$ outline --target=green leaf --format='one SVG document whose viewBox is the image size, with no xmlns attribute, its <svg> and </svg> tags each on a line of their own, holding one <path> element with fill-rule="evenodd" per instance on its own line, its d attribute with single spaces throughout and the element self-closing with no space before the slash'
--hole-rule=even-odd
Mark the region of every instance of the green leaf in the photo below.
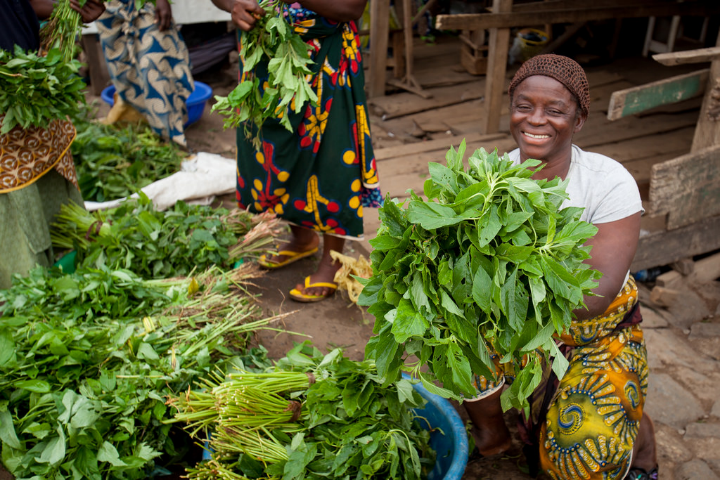
<svg viewBox="0 0 720 480">
<path fill-rule="evenodd" d="M 48 441 L 39 458 L 37 457 L 34 459 L 39 463 L 47 463 L 52 466 L 56 466 L 65 458 L 66 450 L 66 440 L 64 432 L 61 426 L 58 426 L 56 431 L 59 435 L 57 437 L 53 437 Z"/>
<path fill-rule="evenodd" d="M 397 343 L 403 343 L 413 336 L 422 336 L 429 327 L 428 321 L 418 312 L 414 308 L 411 302 L 406 299 L 402 299 L 398 305 L 396 317 L 392 325 L 392 332 Z"/>
<path fill-rule="evenodd" d="M 7 409 L 0 409 L 0 440 L 6 445 L 14 449 L 21 450 L 22 446 L 15 432 L 12 415 L 10 411 Z"/>
<path fill-rule="evenodd" d="M 115 446 L 105 440 L 98 451 L 97 459 L 101 462 L 107 462 L 116 467 L 123 467 L 127 465 L 126 463 L 121 460 Z"/>
<path fill-rule="evenodd" d="M 51 386 L 48 382 L 41 380 L 29 380 L 17 382 L 13 385 L 17 388 L 28 390 L 32 392 L 39 393 L 49 393 L 51 390 Z"/>
</svg>

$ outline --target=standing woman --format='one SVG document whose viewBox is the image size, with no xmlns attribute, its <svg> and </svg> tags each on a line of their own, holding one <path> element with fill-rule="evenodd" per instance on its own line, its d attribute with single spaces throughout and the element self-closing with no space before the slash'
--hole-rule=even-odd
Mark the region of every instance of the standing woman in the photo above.
<svg viewBox="0 0 720 480">
<path fill-rule="evenodd" d="M 516 165 L 530 158 L 542 160 L 542 169 L 535 173 L 534 179 L 561 178 L 568 181 L 567 191 L 569 198 L 562 207 L 584 207 L 581 219 L 596 225 L 598 232 L 588 243 L 592 248 L 589 264 L 603 274 L 594 296 L 584 298 L 587 309 L 578 309 L 569 330 L 557 339 L 571 364 L 560 382 L 552 375 L 532 394 L 530 415 L 521 429 L 525 442 L 536 446 L 535 455 L 542 469 L 553 479 L 657 480 L 657 464 L 653 424 L 643 409 L 648 383 L 647 353 L 643 337 L 636 284 L 628 272 L 638 244 L 642 205 L 636 182 L 621 164 L 605 156 L 584 151 L 572 144 L 573 134 L 579 132 L 587 119 L 590 101 L 587 78 L 580 65 L 569 58 L 555 55 L 539 55 L 522 64 L 509 86 L 511 105 L 510 130 L 519 148 L 509 154 Z M 496 379 L 476 377 L 478 396 L 464 403 L 474 423 L 479 453 L 486 455 L 501 453 L 510 447 L 510 436 L 502 416 L 500 397 L 504 384 L 512 378 L 498 361 Z"/>
<path fill-rule="evenodd" d="M 341 252 L 346 239 L 361 239 L 363 234 L 363 207 L 379 207 L 382 201 L 371 140 L 364 88 L 364 77 L 355 22 L 363 13 L 367 0 L 284 0 L 283 13 L 308 46 L 313 61 L 312 74 L 306 77 L 318 98 L 317 106 L 307 105 L 299 114 L 289 114 L 293 132 L 288 131 L 276 120 L 266 121 L 260 133 L 253 125 L 252 136 L 260 136 L 262 147 L 258 153 L 240 128 L 237 132 L 238 164 L 237 199 L 240 206 L 256 212 L 273 211 L 291 224 L 292 239 L 280 248 L 277 255 L 262 257 L 259 262 L 266 268 L 276 269 L 313 254 L 318 250 L 320 232 L 323 236 L 323 254 L 317 271 L 291 290 L 290 297 L 301 302 L 321 301 L 335 292 L 334 276 L 339 266 L 332 263 L 331 251 Z M 265 12 L 255 0 L 212 0 L 219 8 L 231 12 L 234 23 L 242 30 L 249 31 Z M 244 72 L 241 58 L 241 81 L 251 74 L 267 79 L 267 63 L 258 65 L 254 72 Z"/>
<path fill-rule="evenodd" d="M 50 225 L 62 204 L 72 201 L 81 205 L 83 201 L 77 186 L 75 168 L 69 148 L 75 137 L 75 130 L 71 122 L 65 118 L 51 121 L 48 126 L 25 129 L 17 126 L 6 134 L 0 134 L 0 289 L 10 288 L 12 274 L 25 274 L 36 265 L 50 266 L 54 261 L 50 236 Z M 45 19 L 51 15 L 53 8 L 53 0 L 2 0 L 0 4 L 0 49 L 12 52 L 16 46 L 28 51 L 38 51 L 40 44 L 38 18 Z M 71 7 L 80 13 L 84 22 L 91 22 L 103 12 L 104 6 L 94 0 L 89 0 L 82 9 L 76 0 L 71 0 Z M 0 126 L 4 116 L 0 111 Z"/>
</svg>

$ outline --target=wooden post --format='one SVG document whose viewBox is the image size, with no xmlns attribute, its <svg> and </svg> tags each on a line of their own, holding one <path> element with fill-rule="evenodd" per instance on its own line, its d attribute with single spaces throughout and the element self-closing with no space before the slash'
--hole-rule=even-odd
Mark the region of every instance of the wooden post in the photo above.
<svg viewBox="0 0 720 480">
<path fill-rule="evenodd" d="M 389 0 L 373 0 L 371 3 L 371 19 L 370 36 L 371 54 L 369 74 L 368 93 L 368 99 L 385 95 L 386 72 L 388 43 L 389 37 Z"/>
<path fill-rule="evenodd" d="M 504 87 L 510 36 L 510 28 L 491 28 L 489 34 L 489 49 L 485 101 L 485 116 L 481 123 L 481 132 L 485 134 L 499 132 L 499 127 Z M 492 13 L 509 13 L 512 8 L 512 0 L 493 0 Z"/>
<path fill-rule="evenodd" d="M 697 152 L 706 148 L 720 145 L 720 120 L 717 115 L 717 112 L 720 107 L 720 59 L 715 58 L 711 64 L 709 80 L 697 125 L 693 142 L 691 152 Z M 720 33 L 715 44 L 720 48 Z"/>
</svg>

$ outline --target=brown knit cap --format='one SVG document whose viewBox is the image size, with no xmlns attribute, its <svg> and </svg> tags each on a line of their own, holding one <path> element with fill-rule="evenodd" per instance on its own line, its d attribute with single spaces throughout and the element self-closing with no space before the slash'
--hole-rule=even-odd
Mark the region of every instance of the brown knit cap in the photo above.
<svg viewBox="0 0 720 480">
<path fill-rule="evenodd" d="M 551 77 L 564 85 L 575 97 L 584 115 L 588 115 L 590 102 L 588 81 L 584 71 L 578 63 L 568 57 L 551 54 L 546 54 L 533 57 L 524 63 L 516 73 L 511 82 L 508 91 L 511 98 L 515 89 L 522 81 L 531 76 L 540 75 Z"/>
</svg>

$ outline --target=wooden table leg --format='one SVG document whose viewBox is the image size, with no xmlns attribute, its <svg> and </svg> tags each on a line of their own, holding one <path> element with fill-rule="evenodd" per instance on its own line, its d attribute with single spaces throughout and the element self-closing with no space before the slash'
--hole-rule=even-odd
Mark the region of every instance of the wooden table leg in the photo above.
<svg viewBox="0 0 720 480">
<path fill-rule="evenodd" d="M 486 83 L 485 106 L 486 114 L 481 123 L 481 133 L 498 133 L 502 106 L 502 98 L 504 91 L 506 70 L 510 36 L 510 28 L 492 28 L 489 32 L 489 51 Z M 512 8 L 512 0 L 493 0 L 493 13 L 510 13 Z"/>
<path fill-rule="evenodd" d="M 385 95 L 386 72 L 388 43 L 389 37 L 389 0 L 372 0 L 371 7 L 370 46 L 371 52 L 368 87 L 368 99 Z"/>
</svg>

